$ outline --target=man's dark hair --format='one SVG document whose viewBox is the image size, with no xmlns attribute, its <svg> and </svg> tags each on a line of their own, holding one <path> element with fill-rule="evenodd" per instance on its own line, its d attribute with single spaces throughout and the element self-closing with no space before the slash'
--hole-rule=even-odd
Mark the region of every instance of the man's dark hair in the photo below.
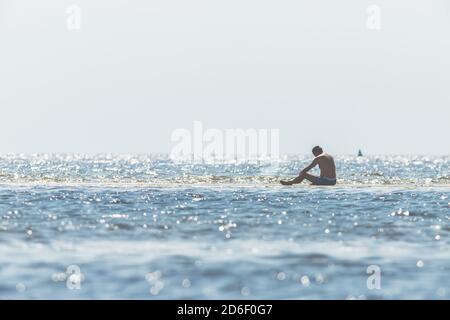
<svg viewBox="0 0 450 320">
<path fill-rule="evenodd" d="M 315 154 L 319 154 L 323 153 L 323 149 L 319 146 L 315 146 L 312 150 L 312 153 Z"/>
</svg>

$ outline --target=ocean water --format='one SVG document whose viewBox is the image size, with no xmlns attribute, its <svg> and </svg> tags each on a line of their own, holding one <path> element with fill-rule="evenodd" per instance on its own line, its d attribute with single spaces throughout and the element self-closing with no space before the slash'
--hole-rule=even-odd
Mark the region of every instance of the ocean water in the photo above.
<svg viewBox="0 0 450 320">
<path fill-rule="evenodd" d="M 288 156 L 275 163 L 175 163 L 163 155 L 86 155 L 44 154 L 28 155 L 13 154 L 0 156 L 0 299 L 333 299 L 450 299 L 450 156 L 404 156 L 336 157 L 339 184 L 334 187 L 313 187 L 305 183 L 291 187 L 278 185 L 279 178 L 292 177 L 311 160 L 309 156 Z"/>
</svg>

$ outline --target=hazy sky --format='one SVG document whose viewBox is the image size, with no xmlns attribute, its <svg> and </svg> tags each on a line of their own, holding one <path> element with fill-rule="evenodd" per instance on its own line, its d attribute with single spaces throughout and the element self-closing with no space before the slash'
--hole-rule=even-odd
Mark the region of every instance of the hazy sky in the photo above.
<svg viewBox="0 0 450 320">
<path fill-rule="evenodd" d="M 307 153 L 312 145 L 319 144 L 334 153 L 355 153 L 359 147 L 368 153 L 421 153 L 450 154 L 450 5 L 448 0 L 343 0 L 270 0 L 0 0 L 0 152 L 169 152 L 173 145 L 169 138 L 176 128 L 192 128 L 193 120 L 201 120 L 206 128 L 279 128 L 281 153 Z M 81 31 L 69 31 L 66 27 L 66 7 L 72 4 L 81 6 Z M 381 8 L 381 31 L 370 30 L 366 27 L 367 7 L 374 4 Z"/>
</svg>

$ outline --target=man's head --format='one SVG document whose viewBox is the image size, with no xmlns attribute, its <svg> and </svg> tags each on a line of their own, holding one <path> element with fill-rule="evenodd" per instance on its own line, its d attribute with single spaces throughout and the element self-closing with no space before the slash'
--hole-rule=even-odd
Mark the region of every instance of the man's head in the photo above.
<svg viewBox="0 0 450 320">
<path fill-rule="evenodd" d="M 319 146 L 315 146 L 312 150 L 313 155 L 317 157 L 318 156 L 323 153 L 323 149 Z"/>
</svg>

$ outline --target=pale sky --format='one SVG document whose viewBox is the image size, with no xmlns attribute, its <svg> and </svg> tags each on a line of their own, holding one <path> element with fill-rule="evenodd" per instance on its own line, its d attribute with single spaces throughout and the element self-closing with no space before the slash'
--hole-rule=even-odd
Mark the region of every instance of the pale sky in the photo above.
<svg viewBox="0 0 450 320">
<path fill-rule="evenodd" d="M 233 128 L 280 129 L 281 153 L 308 153 L 312 145 L 321 144 L 328 151 L 340 154 L 355 153 L 359 147 L 369 154 L 450 154 L 450 2 L 446 0 L 313 0 L 70 0 L 0 0 L 0 152 L 40 152 L 135 153 L 169 152 L 174 144 L 170 140 L 171 133 L 178 128 L 192 129 L 194 120 L 201 120 L 206 128 L 226 129 Z M 69 31 L 66 27 L 66 9 L 71 3 L 81 7 L 81 30 Z M 366 25 L 368 5 L 378 5 L 381 10 L 381 30 L 369 30 Z"/>
</svg>

